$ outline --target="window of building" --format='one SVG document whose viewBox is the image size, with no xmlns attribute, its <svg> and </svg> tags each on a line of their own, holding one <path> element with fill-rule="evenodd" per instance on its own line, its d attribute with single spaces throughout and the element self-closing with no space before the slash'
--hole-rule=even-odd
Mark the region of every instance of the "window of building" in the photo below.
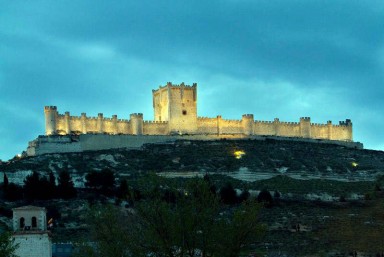
<svg viewBox="0 0 384 257">
<path fill-rule="evenodd" d="M 20 228 L 24 228 L 25 226 L 25 220 L 22 216 L 22 218 L 20 218 L 19 222 Z"/>
<path fill-rule="evenodd" d="M 37 221 L 36 217 L 32 217 L 32 228 L 36 228 L 37 226 Z"/>
<path fill-rule="evenodd" d="M 187 111 L 185 110 L 183 110 L 182 113 L 183 115 L 187 115 Z"/>
</svg>

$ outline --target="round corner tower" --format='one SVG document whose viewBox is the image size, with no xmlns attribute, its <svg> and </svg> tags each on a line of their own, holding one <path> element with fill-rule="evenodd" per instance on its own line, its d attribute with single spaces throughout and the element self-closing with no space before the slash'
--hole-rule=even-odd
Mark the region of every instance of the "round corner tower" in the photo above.
<svg viewBox="0 0 384 257">
<path fill-rule="evenodd" d="M 143 114 L 141 113 L 132 113 L 134 114 L 130 114 L 130 120 L 131 130 L 133 135 L 142 135 L 143 133 Z"/>
<path fill-rule="evenodd" d="M 243 133 L 246 135 L 252 135 L 254 131 L 254 115 L 252 114 L 245 114 L 243 115 L 242 116 L 242 123 Z"/>
<path fill-rule="evenodd" d="M 46 106 L 44 107 L 45 119 L 45 125 L 46 135 L 55 135 L 56 133 L 56 125 L 58 113 L 57 111 L 57 107 L 55 106 Z"/>
</svg>

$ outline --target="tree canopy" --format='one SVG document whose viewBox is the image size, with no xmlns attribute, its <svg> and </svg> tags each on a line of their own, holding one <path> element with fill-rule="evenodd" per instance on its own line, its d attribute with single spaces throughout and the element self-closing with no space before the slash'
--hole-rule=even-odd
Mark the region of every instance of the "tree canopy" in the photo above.
<svg viewBox="0 0 384 257">
<path fill-rule="evenodd" d="M 18 246 L 18 245 L 15 244 L 14 241 L 11 236 L 11 233 L 7 231 L 8 232 L 0 232 L 0 257 L 17 257 L 14 253 Z"/>
<path fill-rule="evenodd" d="M 237 257 L 243 251 L 259 240 L 264 230 L 258 219 L 260 206 L 257 202 L 247 201 L 235 207 L 224 206 L 215 194 L 213 194 L 208 183 L 201 179 L 194 179 L 184 186 L 172 184 L 160 179 L 157 183 L 148 182 L 149 187 L 142 200 L 135 203 L 135 209 L 120 209 L 116 207 L 97 206 L 92 209 L 90 221 L 92 241 L 96 243 L 96 247 L 85 247 L 81 256 L 128 256 L 193 257 L 199 254 L 204 257 Z M 163 196 L 170 193 L 175 197 L 174 201 L 167 201 Z"/>
</svg>

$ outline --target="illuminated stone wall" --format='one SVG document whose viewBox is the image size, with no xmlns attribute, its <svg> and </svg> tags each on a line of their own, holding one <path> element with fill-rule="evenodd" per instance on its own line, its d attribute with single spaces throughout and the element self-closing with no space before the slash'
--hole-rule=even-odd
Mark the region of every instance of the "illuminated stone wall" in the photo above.
<svg viewBox="0 0 384 257">
<path fill-rule="evenodd" d="M 278 127 L 279 135 L 289 137 L 300 137 L 300 125 L 299 123 L 291 122 L 279 122 L 277 126 Z"/>
<path fill-rule="evenodd" d="M 168 122 L 164 121 L 144 121 L 143 134 L 146 135 L 167 135 L 168 133 Z"/>
<path fill-rule="evenodd" d="M 326 124 L 317 124 L 311 123 L 310 117 L 301 117 L 299 122 L 282 122 L 277 118 L 273 121 L 255 121 L 253 114 L 244 114 L 240 120 L 233 120 L 223 119 L 220 115 L 215 118 L 197 117 L 197 83 L 190 86 L 183 83 L 176 85 L 169 82 L 164 86 L 160 86 L 159 89 L 152 91 L 153 97 L 154 121 L 144 121 L 142 113 L 135 113 L 130 115 L 130 119 L 118 119 L 115 114 L 110 118 L 105 118 L 101 112 L 97 117 L 88 117 L 83 113 L 79 116 L 71 116 L 69 112 L 65 112 L 65 114 L 58 114 L 56 106 L 46 106 L 44 110 L 46 121 L 46 135 L 91 134 L 106 134 L 115 135 L 119 134 L 134 135 L 163 135 L 186 134 L 197 135 L 201 134 L 206 135 L 220 135 L 224 134 L 231 135 L 257 135 L 291 137 L 353 141 L 352 124 L 349 119 L 334 126 L 329 120 Z"/>
<path fill-rule="evenodd" d="M 220 119 L 220 133 L 223 134 L 241 134 L 243 133 L 243 129 L 241 120 L 234 120 Z"/>
<path fill-rule="evenodd" d="M 254 134 L 257 135 L 275 135 L 275 125 L 273 122 L 269 121 L 256 121 L 254 127 Z"/>
<path fill-rule="evenodd" d="M 218 119 L 222 117 L 212 118 L 202 117 L 198 117 L 197 122 L 197 133 L 200 134 L 219 134 L 218 125 Z"/>
</svg>

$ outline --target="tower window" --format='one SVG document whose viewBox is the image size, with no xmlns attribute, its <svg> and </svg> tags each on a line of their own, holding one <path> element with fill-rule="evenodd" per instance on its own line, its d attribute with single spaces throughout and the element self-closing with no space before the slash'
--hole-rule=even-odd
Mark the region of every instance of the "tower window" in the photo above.
<svg viewBox="0 0 384 257">
<path fill-rule="evenodd" d="M 19 221 L 20 228 L 24 228 L 25 226 L 25 220 L 22 216 L 22 218 L 20 218 L 20 223 Z"/>
<path fill-rule="evenodd" d="M 187 111 L 185 110 L 183 110 L 182 113 L 183 115 L 187 115 Z"/>
<path fill-rule="evenodd" d="M 32 228 L 36 228 L 37 226 L 37 221 L 36 217 L 32 217 Z"/>
</svg>

